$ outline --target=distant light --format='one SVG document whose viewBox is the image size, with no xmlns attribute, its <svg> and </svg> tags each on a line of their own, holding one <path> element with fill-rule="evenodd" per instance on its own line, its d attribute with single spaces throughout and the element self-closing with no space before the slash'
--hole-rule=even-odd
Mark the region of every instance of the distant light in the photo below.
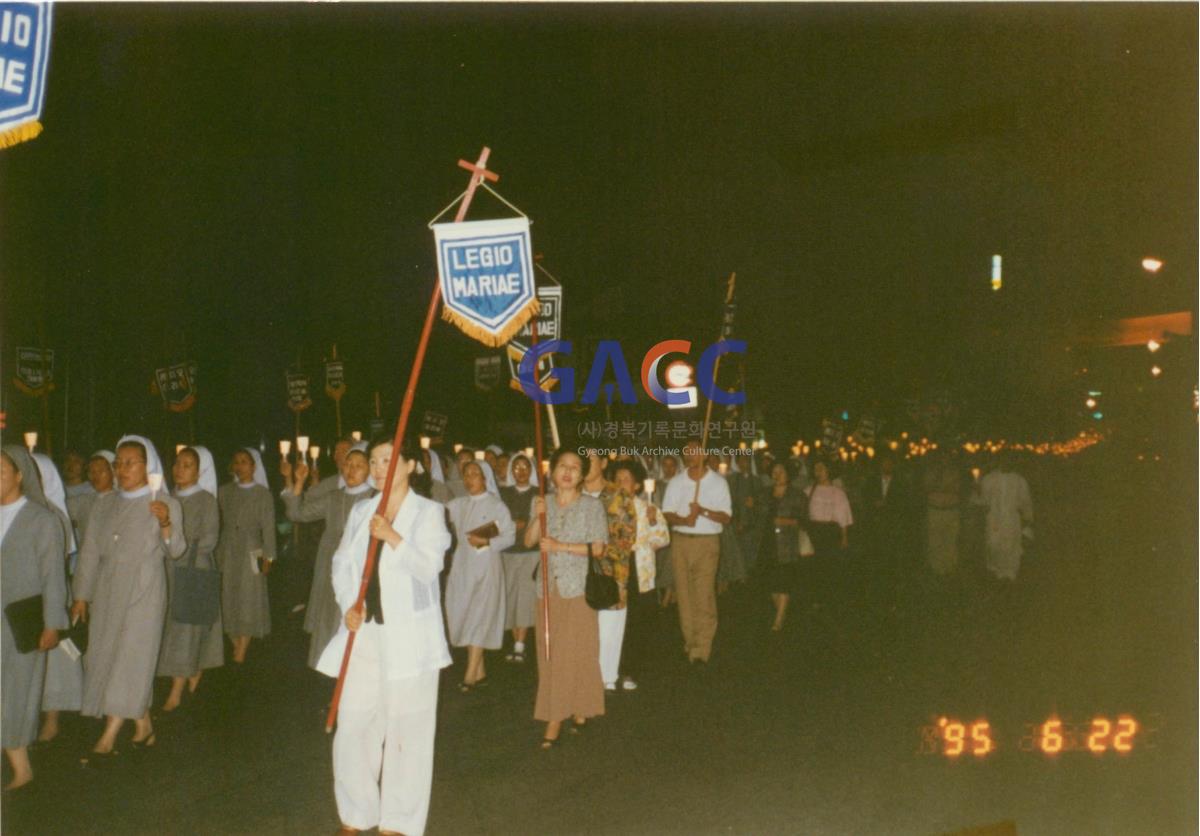
<svg viewBox="0 0 1200 836">
<path fill-rule="evenodd" d="M 1092 418 L 1096 420 L 1103 420 L 1103 413 L 1098 411 L 1092 413 Z"/>
<path fill-rule="evenodd" d="M 1152 257 L 1147 257 L 1142 260 L 1141 264 L 1146 271 L 1152 273 L 1157 273 L 1165 264 L 1159 259 Z"/>
<path fill-rule="evenodd" d="M 1152 353 L 1158 351 L 1161 346 L 1161 344 L 1155 340 L 1153 339 L 1148 341 L 1147 346 L 1148 350 Z"/>
<path fill-rule="evenodd" d="M 1000 254 L 992 255 L 991 286 L 993 291 L 999 291 L 1002 286 L 1002 258 Z"/>
<path fill-rule="evenodd" d="M 1089 390 L 1088 395 L 1092 397 L 1098 397 L 1102 395 L 1102 392 L 1099 390 Z"/>
<path fill-rule="evenodd" d="M 1090 397 L 1085 401 L 1086 405 L 1088 409 L 1093 409 L 1097 406 L 1097 402 L 1095 398 Z"/>
<path fill-rule="evenodd" d="M 849 420 L 849 412 L 845 410 L 841 413 L 841 418 L 844 422 Z"/>
<path fill-rule="evenodd" d="M 1162 369 L 1156 365 L 1152 367 L 1151 372 L 1152 376 L 1157 377 L 1162 374 Z"/>
</svg>

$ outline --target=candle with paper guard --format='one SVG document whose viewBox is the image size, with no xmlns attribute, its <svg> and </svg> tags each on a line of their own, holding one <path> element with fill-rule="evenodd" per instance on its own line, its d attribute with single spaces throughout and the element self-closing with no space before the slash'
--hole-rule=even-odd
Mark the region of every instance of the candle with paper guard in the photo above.
<svg viewBox="0 0 1200 836">
<path fill-rule="evenodd" d="M 24 441 L 26 446 L 30 451 L 34 450 L 37 444 L 38 436 L 38 432 L 24 432 Z"/>
<path fill-rule="evenodd" d="M 362 432 L 357 430 L 351 431 L 351 436 L 354 442 L 360 442 L 362 439 Z"/>
<path fill-rule="evenodd" d="M 430 449 L 431 443 L 431 438 L 427 436 L 420 436 L 420 448 L 426 450 Z"/>
<path fill-rule="evenodd" d="M 477 450 L 474 454 L 475 461 L 483 461 L 485 458 L 485 451 L 481 450 Z"/>
<path fill-rule="evenodd" d="M 458 443 L 453 444 L 453 450 L 456 455 L 462 450 L 464 444 Z"/>
<path fill-rule="evenodd" d="M 320 451 L 320 447 L 317 445 L 312 445 L 309 450 L 310 458 L 315 462 L 319 457 Z"/>
<path fill-rule="evenodd" d="M 175 444 L 175 452 L 177 456 L 182 452 L 182 450 L 186 449 L 187 445 L 185 444 Z"/>
<path fill-rule="evenodd" d="M 163 477 L 161 473 L 151 473 L 147 475 L 147 480 L 152 493 L 152 499 L 156 499 L 157 492 L 162 487 Z"/>
<path fill-rule="evenodd" d="M 532 460 L 534 453 L 534 447 L 526 447 L 523 452 L 526 457 Z"/>
<path fill-rule="evenodd" d="M 296 441 L 296 447 L 302 456 L 308 452 L 310 438 L 306 436 L 299 436 Z"/>
<path fill-rule="evenodd" d="M 656 487 L 654 478 L 646 478 L 643 484 L 644 491 L 648 497 L 652 497 Z"/>
<path fill-rule="evenodd" d="M 292 443 L 290 440 L 284 439 L 279 441 L 279 451 L 281 456 L 286 457 L 289 455 Z"/>
</svg>

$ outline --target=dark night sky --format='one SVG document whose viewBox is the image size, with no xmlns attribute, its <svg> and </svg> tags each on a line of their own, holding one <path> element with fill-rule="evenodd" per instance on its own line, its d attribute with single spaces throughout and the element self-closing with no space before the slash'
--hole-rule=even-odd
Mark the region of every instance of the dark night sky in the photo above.
<svg viewBox="0 0 1200 836">
<path fill-rule="evenodd" d="M 664 338 L 713 339 L 724 277 L 738 271 L 742 334 L 749 340 L 750 396 L 776 428 L 804 427 L 830 409 L 944 384 L 968 400 L 984 390 L 999 403 L 1020 400 L 1039 387 L 1031 374 L 1063 332 L 1097 318 L 1195 308 L 1197 229 L 1197 6 L 1137 4 L 712 6 L 58 5 L 42 137 L 0 154 L 0 275 L 3 279 L 4 359 L 39 336 L 72 360 L 72 440 L 89 447 L 125 430 L 178 436 L 184 426 L 147 392 L 153 368 L 189 356 L 200 362 L 199 440 L 255 440 L 288 427 L 282 371 L 298 357 L 311 372 L 335 339 L 348 364 L 347 420 L 362 426 L 372 390 L 397 405 L 434 275 L 429 219 L 466 185 L 455 162 L 489 144 L 502 193 L 532 217 L 535 247 L 566 286 L 566 337 L 623 338 L 635 370 L 643 348 Z M 528 402 L 506 389 L 487 399 L 472 393 L 470 361 L 481 348 L 447 325 L 437 325 L 417 406 L 442 408 L 477 438 L 483 417 L 524 417 Z M 3 375 L 12 429 L 36 421 L 31 402 L 14 393 Z M 991 253 L 1004 253 L 1006 290 L 994 296 L 987 286 Z M 328 438 L 333 418 L 323 395 L 305 421 Z M 1166 260 L 1169 268 L 1151 284 L 1137 265 L 1150 252 Z M 1002 348 L 982 357 L 981 331 L 1002 331 Z M 484 195 L 476 217 L 502 212 Z"/>
</svg>

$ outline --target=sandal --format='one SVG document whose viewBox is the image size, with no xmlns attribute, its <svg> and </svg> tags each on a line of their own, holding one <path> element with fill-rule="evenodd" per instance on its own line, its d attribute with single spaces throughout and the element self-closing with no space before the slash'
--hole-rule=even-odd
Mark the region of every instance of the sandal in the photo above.
<svg viewBox="0 0 1200 836">
<path fill-rule="evenodd" d="M 511 658 L 513 662 L 519 663 L 523 663 L 526 661 L 525 652 L 514 652 Z"/>
<path fill-rule="evenodd" d="M 468 694 L 473 690 L 474 686 L 473 684 L 469 684 L 464 681 L 459 684 L 459 689 L 460 693 L 464 694 Z"/>
<path fill-rule="evenodd" d="M 540 748 L 543 750 L 549 750 L 553 748 L 558 744 L 559 740 L 558 738 L 553 739 L 547 738 L 543 738 L 540 744 Z"/>
<path fill-rule="evenodd" d="M 119 754 L 116 749 L 106 753 L 94 752 L 90 752 L 80 759 L 80 767 L 87 769 L 103 769 L 114 765 Z"/>
<path fill-rule="evenodd" d="M 156 742 L 156 733 L 152 731 L 149 735 L 141 740 L 131 740 L 130 743 L 135 751 L 145 751 L 155 746 Z"/>
</svg>

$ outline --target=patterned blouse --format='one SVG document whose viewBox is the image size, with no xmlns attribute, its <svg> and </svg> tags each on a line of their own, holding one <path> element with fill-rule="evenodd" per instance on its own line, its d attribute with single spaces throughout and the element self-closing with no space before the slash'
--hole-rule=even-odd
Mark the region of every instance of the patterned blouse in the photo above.
<svg viewBox="0 0 1200 836">
<path fill-rule="evenodd" d="M 557 497 L 549 494 L 546 498 L 547 520 L 547 534 L 563 543 L 576 544 L 597 542 L 607 540 L 608 531 L 604 508 L 596 498 L 583 495 L 564 507 L 560 507 Z M 551 552 L 548 556 L 550 576 L 557 585 L 559 595 L 564 598 L 584 596 L 588 569 L 588 560 L 584 557 L 564 552 Z M 537 585 L 538 598 L 542 595 L 541 583 Z"/>
<path fill-rule="evenodd" d="M 634 497 L 620 492 L 614 483 L 608 483 L 598 498 L 606 511 L 608 522 L 608 545 L 601 563 L 604 572 L 614 577 L 621 588 L 626 587 L 638 534 L 637 517 L 637 510 Z"/>
</svg>

